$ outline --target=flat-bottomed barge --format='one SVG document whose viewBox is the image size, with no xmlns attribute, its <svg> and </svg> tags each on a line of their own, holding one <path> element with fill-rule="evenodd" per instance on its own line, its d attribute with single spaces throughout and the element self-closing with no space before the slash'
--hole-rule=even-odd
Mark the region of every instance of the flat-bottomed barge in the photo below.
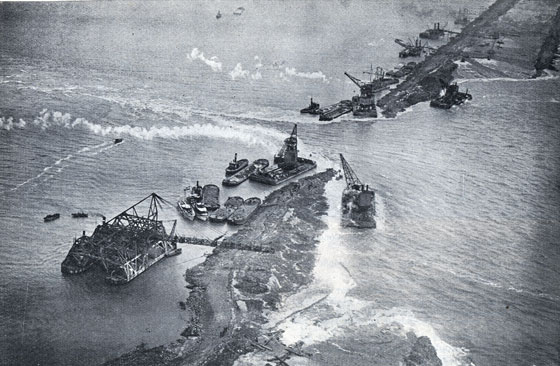
<svg viewBox="0 0 560 366">
<path fill-rule="evenodd" d="M 107 273 L 106 280 L 112 284 L 123 284 L 129 282 L 161 259 L 180 253 L 174 240 L 175 234 L 176 220 L 172 220 L 173 224 L 170 234 L 166 233 L 163 221 L 158 220 L 158 206 L 162 206 L 163 198 L 153 193 L 108 221 L 98 225 L 91 236 L 86 236 L 84 231 L 82 236 L 75 240 L 69 252 L 61 265 L 61 271 L 65 274 L 75 274 L 84 272 L 96 264 L 101 266 Z M 146 216 L 140 216 L 138 212 L 142 203 L 146 204 L 149 199 L 149 206 Z"/>
<path fill-rule="evenodd" d="M 316 162 L 309 159 L 298 157 L 297 136 L 297 124 L 295 124 L 291 134 L 284 142 L 284 144 L 280 151 L 275 155 L 274 160 L 275 165 L 265 169 L 259 170 L 249 176 L 250 180 L 270 185 L 277 185 L 313 169 L 317 166 Z"/>
</svg>

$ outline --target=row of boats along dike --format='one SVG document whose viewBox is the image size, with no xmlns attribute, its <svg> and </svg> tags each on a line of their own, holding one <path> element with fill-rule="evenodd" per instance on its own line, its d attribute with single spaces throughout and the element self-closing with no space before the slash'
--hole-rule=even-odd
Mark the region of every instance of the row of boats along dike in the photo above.
<svg viewBox="0 0 560 366">
<path fill-rule="evenodd" d="M 225 177 L 222 181 L 223 186 L 236 186 L 248 180 L 269 185 L 278 185 L 313 169 L 317 166 L 315 161 L 298 156 L 297 123 L 288 138 L 286 138 L 280 151 L 274 156 L 273 165 L 270 165 L 269 160 L 262 158 L 249 163 L 249 159 L 239 159 L 236 154 L 225 170 Z M 177 209 L 184 218 L 191 221 L 196 218 L 203 221 L 220 222 L 227 222 L 236 225 L 243 225 L 260 205 L 262 201 L 257 196 L 246 199 L 238 196 L 229 197 L 221 209 L 219 202 L 219 189 L 216 185 L 210 184 L 201 187 L 197 181 L 196 186 L 185 188 L 185 197 L 177 201 Z"/>
<path fill-rule="evenodd" d="M 161 220 L 157 217 L 163 204 L 174 205 L 153 193 L 107 221 L 103 216 L 103 222 L 95 228 L 91 235 L 86 235 L 85 230 L 80 238 L 75 238 L 71 248 L 61 265 L 61 272 L 66 275 L 74 275 L 85 272 L 94 266 L 99 266 L 105 273 L 106 281 L 115 285 L 128 283 L 154 264 L 165 258 L 180 254 L 182 250 L 176 246 L 179 241 L 202 245 L 218 245 L 223 235 L 214 240 L 184 237 L 176 235 L 177 220 Z M 186 189 L 186 197 L 177 203 L 177 208 L 183 217 L 189 221 L 195 218 L 221 223 L 226 222 L 237 225 L 245 224 L 258 210 L 262 203 L 260 198 L 252 197 L 247 199 L 237 196 L 230 196 L 221 207 L 219 200 L 219 187 L 212 184 L 201 186 L 198 181 L 194 187 Z M 276 185 L 316 168 L 316 163 L 312 160 L 299 157 L 297 147 L 297 126 L 296 124 L 280 151 L 274 157 L 274 166 L 259 166 L 235 157 L 226 169 L 226 175 L 231 177 L 253 167 L 248 177 L 265 184 Z M 342 194 L 342 225 L 363 228 L 375 228 L 375 192 L 361 182 L 342 155 L 340 155 L 341 162 L 346 180 L 346 187 Z M 341 172 L 337 179 L 343 178 Z"/>
</svg>

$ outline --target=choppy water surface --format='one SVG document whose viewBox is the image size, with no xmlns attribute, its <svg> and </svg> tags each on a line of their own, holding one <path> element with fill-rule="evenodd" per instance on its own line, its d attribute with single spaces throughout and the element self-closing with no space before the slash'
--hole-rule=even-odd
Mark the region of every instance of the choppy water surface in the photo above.
<svg viewBox="0 0 560 366">
<path fill-rule="evenodd" d="M 156 345 L 176 340 L 185 322 L 177 303 L 186 297 L 182 275 L 187 267 L 203 260 L 204 248 L 184 248 L 181 256 L 165 260 L 125 287 L 108 287 L 96 273 L 75 277 L 62 277 L 59 266 L 73 240 L 83 230 L 92 231 L 102 215 L 111 217 L 153 191 L 173 202 L 193 182 L 218 183 L 234 152 L 251 159 L 272 156 L 296 121 L 299 125 L 302 155 L 313 154 L 322 168 L 338 164 L 338 152 L 342 152 L 363 181 L 377 189 L 380 227 L 372 232 L 339 227 L 337 212 L 342 182 L 331 182 L 327 191 L 331 206 L 313 283 L 306 292 L 328 294 L 335 313 L 313 309 L 286 325 L 286 337 L 301 337 L 335 358 L 343 353 L 357 364 L 368 364 L 367 333 L 377 324 L 430 336 L 444 364 L 509 365 L 552 365 L 558 362 L 560 255 L 558 150 L 559 80 L 523 80 L 463 81 L 475 97 L 471 103 L 445 112 L 421 104 L 394 120 L 357 121 L 347 117 L 327 124 L 297 113 L 311 95 L 323 105 L 351 96 L 355 88 L 342 74 L 345 70 L 360 77 L 370 63 L 389 68 L 400 62 L 393 39 L 414 34 L 427 26 L 417 15 L 423 10 L 403 3 L 327 2 L 275 2 L 242 4 L 247 10 L 240 18 L 230 14 L 239 5 L 231 3 L 121 3 L 1 4 L 0 55 L 0 237 L 1 359 L 3 364 L 96 364 L 141 344 Z M 215 237 L 229 228 L 179 220 L 179 232 Z M 271 189 L 250 182 L 234 189 L 222 189 L 222 199 L 234 194 L 264 197 Z M 456 4 L 449 4 L 428 16 L 445 17 Z M 41 217 L 56 211 L 62 219 L 46 224 Z M 89 219 L 70 219 L 70 212 L 89 211 Z M 164 219 L 177 219 L 174 209 L 168 206 L 162 213 Z M 214 16 L 219 8 L 225 16 L 217 22 Z M 112 145 L 114 137 L 125 138 L 122 144 Z M 470 4 L 475 11 L 483 5 Z"/>
</svg>

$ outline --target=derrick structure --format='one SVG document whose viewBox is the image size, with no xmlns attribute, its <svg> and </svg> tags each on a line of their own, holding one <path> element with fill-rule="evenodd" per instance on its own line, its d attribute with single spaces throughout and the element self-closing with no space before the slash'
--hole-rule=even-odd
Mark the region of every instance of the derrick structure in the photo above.
<svg viewBox="0 0 560 366">
<path fill-rule="evenodd" d="M 363 185 L 359 179 L 342 154 L 340 154 L 340 157 L 343 169 L 346 182 L 347 186 L 347 188 L 352 189 L 360 189 Z"/>
<path fill-rule="evenodd" d="M 76 240 L 62 264 L 61 269 L 63 273 L 72 274 L 84 272 L 94 264 L 99 264 L 108 274 L 107 280 L 113 284 L 127 283 L 158 261 L 166 256 L 172 255 L 177 252 L 176 242 L 172 239 L 175 233 L 176 221 L 175 219 L 170 234 L 167 234 L 162 221 L 158 220 L 158 208 L 164 200 L 157 194 L 153 193 L 110 220 L 97 227 L 91 236 L 84 235 Z M 150 199 L 146 216 L 141 216 L 138 211 L 141 210 L 139 206 Z"/>
</svg>

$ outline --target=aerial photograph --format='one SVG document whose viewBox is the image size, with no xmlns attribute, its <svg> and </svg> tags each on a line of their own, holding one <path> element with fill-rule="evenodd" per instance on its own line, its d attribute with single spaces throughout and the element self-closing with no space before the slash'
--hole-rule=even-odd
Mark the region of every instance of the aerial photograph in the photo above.
<svg viewBox="0 0 560 366">
<path fill-rule="evenodd" d="M 560 358 L 560 0 L 93 0 L 89 1 L 0 1 L 0 366 L 153 366 L 559 366 Z"/>
</svg>

